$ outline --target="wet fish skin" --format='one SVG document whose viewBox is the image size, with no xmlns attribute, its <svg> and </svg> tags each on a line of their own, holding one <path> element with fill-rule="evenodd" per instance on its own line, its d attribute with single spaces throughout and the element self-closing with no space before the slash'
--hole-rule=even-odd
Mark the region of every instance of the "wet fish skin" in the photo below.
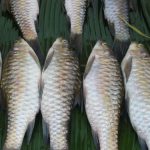
<svg viewBox="0 0 150 150">
<path fill-rule="evenodd" d="M 30 46 L 22 39 L 15 43 L 13 50 L 9 52 L 4 64 L 2 72 L 2 81 L 1 86 L 5 96 L 6 96 L 7 102 L 8 120 L 7 133 L 5 143 L 3 149 L 4 150 L 20 150 L 25 133 L 29 125 L 33 122 L 34 127 L 34 123 L 35 117 L 39 110 L 39 83 L 41 75 L 41 70 L 40 65 L 38 59 L 36 55 Z"/>
<path fill-rule="evenodd" d="M 40 61 L 41 65 L 43 65 L 44 59 L 42 52 L 40 50 L 40 46 L 36 29 L 37 19 L 39 13 L 39 9 L 38 0 L 2 0 L 6 2 L 4 3 L 6 6 L 6 7 L 10 6 L 10 9 L 18 25 L 19 26 L 22 33 L 23 37 L 34 50 L 38 57 Z"/>
<path fill-rule="evenodd" d="M 67 150 L 69 149 L 68 144 L 68 136 L 69 130 L 68 126 L 70 119 L 71 111 L 74 101 L 75 96 L 79 91 L 80 86 L 79 73 L 79 64 L 77 56 L 76 56 L 74 51 L 70 49 L 67 41 L 61 38 L 58 38 L 54 43 L 50 50 L 49 51 L 45 64 L 42 77 L 43 79 L 43 92 L 41 105 L 41 109 L 42 115 L 44 120 L 48 126 L 49 133 L 50 137 L 50 145 L 51 149 L 60 150 Z"/>
<path fill-rule="evenodd" d="M 82 38 L 83 26 L 85 18 L 85 14 L 86 10 L 87 0 L 65 0 L 65 6 L 67 13 L 68 16 L 70 20 L 71 28 L 70 42 L 72 47 L 73 48 L 77 50 L 78 50 L 78 55 L 80 55 L 82 50 Z"/>
<path fill-rule="evenodd" d="M 120 62 L 123 58 L 126 53 L 127 50 L 130 44 L 130 37 L 129 30 L 128 26 L 124 23 L 120 17 L 124 18 L 128 23 L 128 5 L 127 0 L 103 0 L 104 2 L 104 11 L 105 17 L 107 20 L 109 24 L 111 30 L 115 37 L 113 48 Z"/>
<path fill-rule="evenodd" d="M 37 38 L 37 34 L 35 26 L 35 22 L 37 22 L 37 17 L 39 13 L 39 9 L 38 2 L 37 0 L 10 0 L 10 2 L 11 10 L 17 22 L 20 27 L 22 34 L 23 32 L 23 37 L 27 40 L 33 40 Z"/>
<path fill-rule="evenodd" d="M 120 68 L 118 62 L 113 55 L 112 50 L 104 43 L 100 41 L 98 41 L 92 51 L 87 63 L 83 82 L 84 93 L 85 99 L 85 107 L 88 119 L 92 128 L 94 135 L 93 133 L 94 137 L 96 135 L 99 140 L 99 146 L 97 145 L 102 150 L 118 150 L 118 129 L 120 113 L 120 109 L 123 95 L 123 89 L 122 78 Z"/>
<path fill-rule="evenodd" d="M 150 87 L 150 56 L 148 52 L 144 47 L 142 44 L 140 44 L 133 42 L 130 46 L 126 55 L 121 65 L 122 70 L 124 78 L 124 82 L 126 91 L 126 101 L 128 108 L 127 108 L 132 125 L 137 133 L 140 139 L 146 142 L 148 149 L 150 149 L 150 130 L 149 132 L 150 121 L 149 117 L 150 113 L 150 95 L 149 91 Z M 140 146 L 144 147 L 144 144 Z"/>
</svg>

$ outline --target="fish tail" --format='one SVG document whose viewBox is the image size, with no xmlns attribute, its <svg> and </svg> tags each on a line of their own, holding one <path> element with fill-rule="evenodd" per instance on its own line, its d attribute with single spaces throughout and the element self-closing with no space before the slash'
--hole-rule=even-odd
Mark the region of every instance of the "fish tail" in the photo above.
<svg viewBox="0 0 150 150">
<path fill-rule="evenodd" d="M 141 150 L 148 150 L 148 148 L 145 141 L 141 138 L 138 136 L 139 143 L 141 148 Z M 149 146 L 150 146 L 150 145 L 149 144 Z"/>
<path fill-rule="evenodd" d="M 68 122 L 64 121 L 60 121 L 62 122 L 53 122 L 49 128 L 50 142 L 50 148 L 53 150 L 59 149 L 60 150 L 66 150 L 70 149 L 67 147 L 69 147 L 68 138 L 69 131 L 68 130 L 69 122 L 67 121 Z"/>
<path fill-rule="evenodd" d="M 3 150 L 20 150 L 20 148 L 18 149 L 9 148 L 5 145 L 4 144 Z"/>
<path fill-rule="evenodd" d="M 122 41 L 121 41 L 117 39 L 116 39 L 113 44 L 113 50 L 115 54 L 116 57 L 120 63 L 121 63 L 121 62 L 123 59 L 128 49 L 131 42 L 130 40 Z"/>
<path fill-rule="evenodd" d="M 80 61 L 81 58 L 82 52 L 82 34 L 79 34 L 71 33 L 70 40 L 70 44 L 71 48 L 73 48 L 76 52 L 77 50 L 77 53 Z"/>
<path fill-rule="evenodd" d="M 44 56 L 42 52 L 41 51 L 39 41 L 37 38 L 32 40 L 27 40 L 28 44 L 32 47 L 36 54 L 39 60 L 41 65 L 43 66 L 44 62 Z"/>
</svg>

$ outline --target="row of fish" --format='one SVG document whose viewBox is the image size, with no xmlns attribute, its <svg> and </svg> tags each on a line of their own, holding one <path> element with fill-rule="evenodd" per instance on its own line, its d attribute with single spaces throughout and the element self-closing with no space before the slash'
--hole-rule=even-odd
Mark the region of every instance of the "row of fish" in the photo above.
<svg viewBox="0 0 150 150">
<path fill-rule="evenodd" d="M 20 150 L 24 136 L 27 130 L 28 142 L 30 140 L 34 126 L 35 118 L 40 108 L 43 118 L 43 132 L 46 141 L 50 134 L 50 145 L 51 149 L 60 150 L 69 150 L 68 142 L 69 126 L 71 111 L 75 102 L 75 97 L 79 95 L 81 84 L 78 58 L 74 50 L 71 49 L 68 42 L 62 38 L 58 38 L 49 50 L 42 72 L 41 71 L 40 64 L 36 55 L 30 46 L 22 39 L 16 42 L 13 50 L 9 52 L 7 57 L 3 64 L 1 86 L 5 99 L 7 102 L 8 119 L 7 134 L 3 150 Z M 121 64 L 121 68 L 111 49 L 104 42 L 98 41 L 92 51 L 87 63 L 84 75 L 83 84 L 85 103 L 85 107 L 88 119 L 91 125 L 93 131 L 93 135 L 99 149 L 104 150 L 118 150 L 118 129 L 122 100 L 124 97 L 124 92 L 123 79 L 124 79 L 126 103 L 131 122 L 141 140 L 145 142 L 150 150 L 150 143 L 149 128 L 150 124 L 149 119 L 149 109 L 150 105 L 149 101 L 150 97 L 149 91 L 150 87 L 150 56 L 142 44 L 132 43 L 130 46 L 128 51 Z M 122 69 L 123 77 L 122 79 L 121 70 Z"/>
<path fill-rule="evenodd" d="M 42 66 L 44 62 L 44 58 L 42 52 L 41 54 L 38 38 L 37 31 L 36 33 L 37 18 L 39 11 L 38 0 L 2 0 L 2 4 L 11 11 L 16 21 L 20 28 L 24 38 L 34 50 L 37 55 L 39 59 Z M 121 17 L 126 21 L 128 21 L 128 4 L 127 0 L 102 0 L 104 3 L 104 11 L 105 17 L 107 20 L 110 28 L 114 37 L 115 37 L 114 44 L 113 46 L 119 61 L 121 61 L 129 45 L 130 41 L 129 29 L 128 28 L 125 24 L 120 17 Z M 85 18 L 86 10 L 90 1 L 86 0 L 64 0 L 64 7 L 65 5 L 67 15 L 69 18 L 71 26 L 70 33 L 71 31 L 70 38 L 71 47 L 79 51 L 78 53 L 80 54 L 82 49 L 82 39 L 83 27 Z M 92 0 L 93 5 L 94 7 L 95 0 Z"/>
</svg>

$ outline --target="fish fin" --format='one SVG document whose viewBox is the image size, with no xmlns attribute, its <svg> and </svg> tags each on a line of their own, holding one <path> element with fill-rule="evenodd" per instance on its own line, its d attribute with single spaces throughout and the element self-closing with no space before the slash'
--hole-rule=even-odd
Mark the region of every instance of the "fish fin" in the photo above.
<svg viewBox="0 0 150 150">
<path fill-rule="evenodd" d="M 121 41 L 117 39 L 116 38 L 113 44 L 113 50 L 116 57 L 120 63 L 121 63 L 121 62 L 125 55 L 128 49 L 131 42 L 129 41 L 131 40 Z"/>
<path fill-rule="evenodd" d="M 31 139 L 34 128 L 35 122 L 35 118 L 33 121 L 29 123 L 28 128 L 26 133 L 27 135 L 27 143 L 29 144 Z"/>
<path fill-rule="evenodd" d="M 112 36 L 115 36 L 115 31 L 114 24 L 109 22 L 108 23 L 109 30 Z"/>
<path fill-rule="evenodd" d="M 83 112 L 84 106 L 84 99 L 83 92 L 83 88 L 81 86 L 80 91 L 77 95 L 76 94 L 74 105 L 74 107 L 79 106 L 80 106 L 82 112 Z"/>
<path fill-rule="evenodd" d="M 36 54 L 38 58 L 41 65 L 43 66 L 44 62 L 44 58 L 43 54 L 40 49 L 40 47 L 39 40 L 37 38 L 33 40 L 27 40 L 28 44 L 32 47 Z"/>
<path fill-rule="evenodd" d="M 32 57 L 39 66 L 40 67 L 41 67 L 40 64 L 39 60 L 37 56 L 34 51 L 30 50 L 29 51 L 29 52 Z"/>
<path fill-rule="evenodd" d="M 95 131 L 92 130 L 92 134 L 95 146 L 96 146 L 96 150 L 100 150 L 100 147 L 98 135 Z"/>
<path fill-rule="evenodd" d="M 124 78 L 124 83 L 126 84 L 129 78 L 131 72 L 132 66 L 132 58 L 130 57 L 128 58 L 124 58 L 121 64 L 121 66 Z"/>
<path fill-rule="evenodd" d="M 42 117 L 42 121 L 43 135 L 45 144 L 48 144 L 49 132 L 49 127 L 47 123 L 45 122 L 43 118 Z"/>
<path fill-rule="evenodd" d="M 72 49 L 76 51 L 77 51 L 77 52 L 79 59 L 80 60 L 82 53 L 82 34 L 77 34 L 71 33 L 70 40 L 70 44 Z"/>
<path fill-rule="evenodd" d="M 145 141 L 141 138 L 138 136 L 138 140 L 141 148 L 141 150 L 148 150 L 148 148 Z"/>
<path fill-rule="evenodd" d="M 7 148 L 4 144 L 3 150 L 20 150 L 22 148 L 17 149 L 11 148 Z"/>
<path fill-rule="evenodd" d="M 95 56 L 91 55 L 88 60 L 85 70 L 83 77 L 85 79 L 91 68 L 95 59 Z"/>
<path fill-rule="evenodd" d="M 1 0 L 1 5 L 2 11 L 6 11 L 6 10 L 10 12 L 11 12 L 10 1 L 11 0 Z"/>
<path fill-rule="evenodd" d="M 51 47 L 47 55 L 44 65 L 43 71 L 45 71 L 49 65 L 51 61 L 54 54 L 54 49 L 52 48 Z"/>
<path fill-rule="evenodd" d="M 7 110 L 7 100 L 6 95 L 2 88 L 0 90 L 0 110 L 4 111 Z"/>
</svg>

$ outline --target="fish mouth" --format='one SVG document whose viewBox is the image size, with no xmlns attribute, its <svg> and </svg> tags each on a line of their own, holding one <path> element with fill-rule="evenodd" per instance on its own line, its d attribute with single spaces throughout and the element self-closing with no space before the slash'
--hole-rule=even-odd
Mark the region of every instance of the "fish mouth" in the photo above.
<svg viewBox="0 0 150 150">
<path fill-rule="evenodd" d="M 129 54 L 127 55 L 134 56 L 139 56 L 137 57 L 142 56 L 149 56 L 149 54 L 147 50 L 145 48 L 143 44 L 135 42 L 132 42 L 130 45 L 127 53 Z"/>
<path fill-rule="evenodd" d="M 55 43 L 58 44 L 62 45 L 64 47 L 68 47 L 69 45 L 68 41 L 65 39 L 61 37 L 60 37 L 56 39 Z"/>
</svg>

